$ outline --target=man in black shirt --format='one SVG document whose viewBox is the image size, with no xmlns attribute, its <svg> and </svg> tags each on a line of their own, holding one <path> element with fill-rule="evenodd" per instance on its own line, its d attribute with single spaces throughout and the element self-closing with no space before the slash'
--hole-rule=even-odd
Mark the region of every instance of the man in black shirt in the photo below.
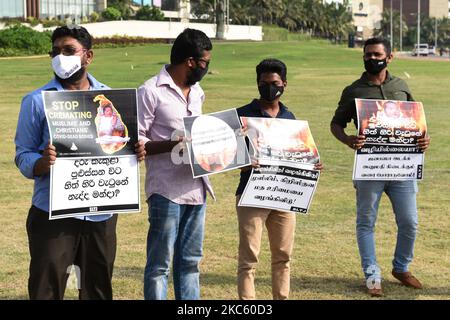
<svg viewBox="0 0 450 320">
<path fill-rule="evenodd" d="M 236 192 L 236 208 L 238 217 L 239 231 L 238 286 L 238 294 L 240 299 L 255 299 L 254 278 L 260 250 L 261 239 L 264 223 L 268 231 L 272 261 L 272 291 L 274 299 L 288 299 L 290 287 L 290 268 L 289 264 L 293 246 L 296 220 L 295 213 L 278 211 L 270 209 L 238 206 L 239 201 L 251 174 L 251 166 L 241 169 L 240 182 Z M 255 99 L 249 104 L 237 109 L 238 115 L 242 117 L 257 117 L 291 119 L 296 118 L 279 100 L 287 84 L 287 67 L 282 61 L 275 59 L 265 59 L 256 67 L 257 77 L 257 83 L 261 99 Z M 314 167 L 318 170 L 323 169 L 320 163 Z M 253 165 L 257 167 L 258 163 Z"/>
</svg>

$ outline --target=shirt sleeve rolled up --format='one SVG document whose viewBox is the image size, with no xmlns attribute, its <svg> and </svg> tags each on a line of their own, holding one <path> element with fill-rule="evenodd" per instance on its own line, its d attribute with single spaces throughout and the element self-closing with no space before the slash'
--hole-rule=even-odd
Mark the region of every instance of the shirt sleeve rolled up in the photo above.
<svg viewBox="0 0 450 320">
<path fill-rule="evenodd" d="M 138 131 L 139 139 L 144 141 L 146 143 L 151 140 L 151 129 L 155 116 L 155 110 L 156 102 L 153 96 L 145 86 L 141 86 L 138 90 L 138 105 L 139 109 L 138 118 Z"/>
</svg>

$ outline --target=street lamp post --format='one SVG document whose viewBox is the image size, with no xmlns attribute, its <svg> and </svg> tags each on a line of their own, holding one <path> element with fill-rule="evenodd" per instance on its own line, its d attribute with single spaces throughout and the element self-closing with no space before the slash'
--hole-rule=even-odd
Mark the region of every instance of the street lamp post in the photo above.
<svg viewBox="0 0 450 320">
<path fill-rule="evenodd" d="M 435 18 L 435 49 L 437 49 L 438 33 L 438 21 L 436 16 Z"/>
<path fill-rule="evenodd" d="M 417 55 L 419 58 L 420 40 L 420 0 L 418 0 L 418 9 L 417 26 L 417 48 L 416 53 L 417 51 Z"/>
<path fill-rule="evenodd" d="M 403 0 L 400 0 L 400 40 L 400 52 L 402 52 L 403 34 L 402 27 L 403 29 Z"/>
<path fill-rule="evenodd" d="M 390 0 L 390 41 L 391 47 L 393 50 L 393 13 L 392 0 Z"/>
</svg>

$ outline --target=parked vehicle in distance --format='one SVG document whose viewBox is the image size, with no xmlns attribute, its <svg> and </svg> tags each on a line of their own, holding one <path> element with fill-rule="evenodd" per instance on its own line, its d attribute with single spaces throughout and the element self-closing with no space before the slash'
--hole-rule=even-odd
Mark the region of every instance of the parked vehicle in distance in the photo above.
<svg viewBox="0 0 450 320">
<path fill-rule="evenodd" d="M 417 44 L 414 45 L 414 50 L 413 48 L 412 55 L 415 56 L 419 55 L 422 56 L 428 56 L 429 52 L 429 45 L 425 43 L 421 43 L 420 45 L 419 43 L 419 48 L 417 51 Z"/>
<path fill-rule="evenodd" d="M 430 45 L 428 49 L 428 54 L 432 55 L 436 55 L 436 47 L 434 45 Z"/>
</svg>

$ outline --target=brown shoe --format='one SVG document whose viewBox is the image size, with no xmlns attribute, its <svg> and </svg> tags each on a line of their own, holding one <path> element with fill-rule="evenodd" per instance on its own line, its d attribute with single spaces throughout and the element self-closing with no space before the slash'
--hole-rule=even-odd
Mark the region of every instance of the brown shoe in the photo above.
<svg viewBox="0 0 450 320">
<path fill-rule="evenodd" d="M 404 285 L 415 289 L 422 289 L 422 285 L 418 279 L 411 274 L 411 272 L 397 272 L 393 270 L 392 271 L 392 275 Z"/>
</svg>

